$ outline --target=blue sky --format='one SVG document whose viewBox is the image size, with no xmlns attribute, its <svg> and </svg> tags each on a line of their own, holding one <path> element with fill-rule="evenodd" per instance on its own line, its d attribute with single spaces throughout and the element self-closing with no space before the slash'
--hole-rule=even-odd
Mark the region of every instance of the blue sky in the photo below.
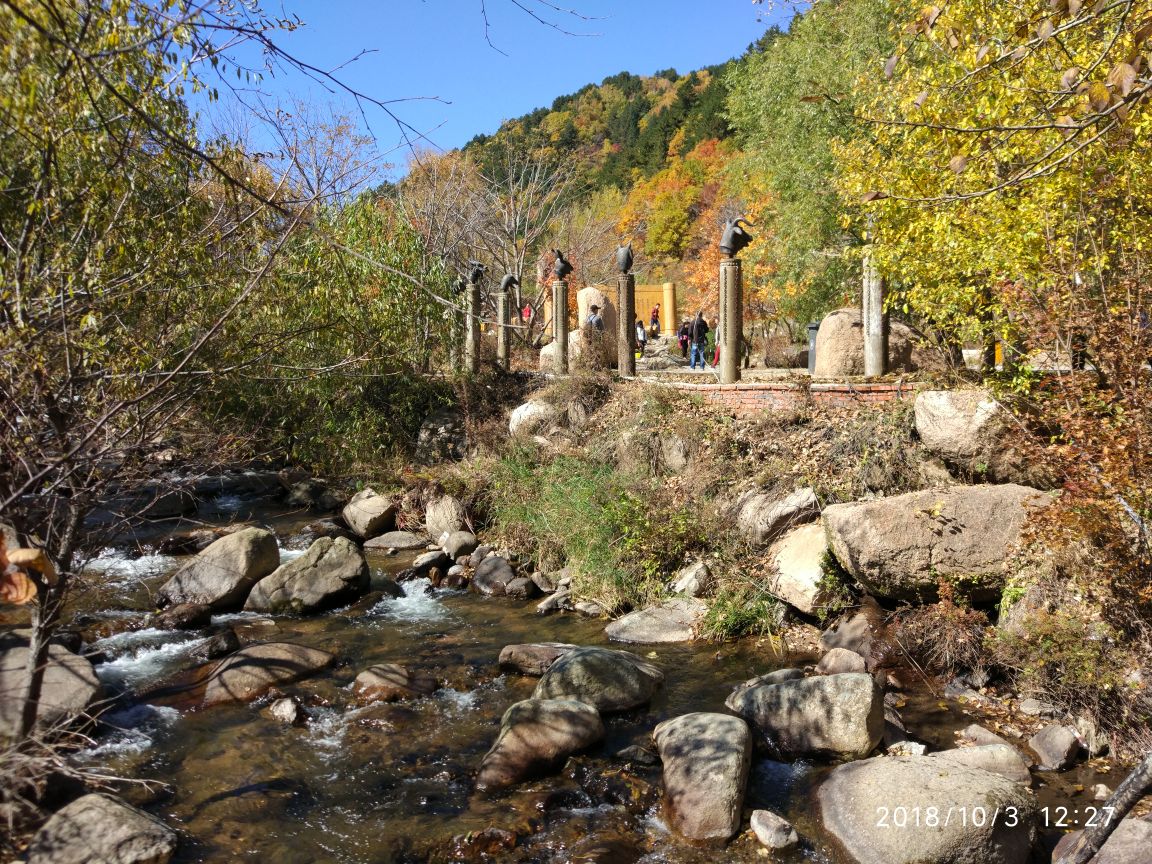
<svg viewBox="0 0 1152 864">
<path fill-rule="evenodd" d="M 306 26 L 279 39 L 283 47 L 317 67 L 332 68 L 370 50 L 339 73 L 348 84 L 377 98 L 436 97 L 393 104 L 393 110 L 440 148 L 460 147 L 476 134 L 494 132 L 502 121 L 550 104 L 554 98 L 624 70 L 641 75 L 673 67 L 681 73 L 740 55 L 767 27 L 763 7 L 744 0 L 560 0 L 554 5 L 577 10 L 589 20 L 551 10 L 539 0 L 519 1 L 576 36 L 569 35 L 535 21 L 510 0 L 283 0 L 283 12 L 299 15 Z M 299 76 L 286 75 L 265 82 L 262 89 L 273 99 L 349 104 Z M 369 107 L 365 114 L 382 150 L 398 144 L 398 130 L 382 111 Z M 482 5 L 488 16 L 487 43 Z M 402 152 L 390 158 L 403 163 Z"/>
</svg>

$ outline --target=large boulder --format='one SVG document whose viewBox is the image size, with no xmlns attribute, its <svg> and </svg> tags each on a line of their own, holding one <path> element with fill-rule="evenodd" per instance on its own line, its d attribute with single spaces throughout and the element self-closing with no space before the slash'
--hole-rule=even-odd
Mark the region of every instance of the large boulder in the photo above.
<svg viewBox="0 0 1152 864">
<path fill-rule="evenodd" d="M 1004 564 L 1020 541 L 1022 528 L 1031 513 L 1049 504 L 1048 496 L 1030 487 L 1009 484 L 936 488 L 877 500 L 834 505 L 825 509 L 823 516 L 831 547 L 839 563 L 874 596 L 905 600 L 934 599 L 940 578 L 952 582 L 961 593 L 975 600 L 996 599 L 1004 586 Z"/>
<path fill-rule="evenodd" d="M 359 701 L 368 702 L 377 701 L 390 702 L 414 699 L 430 695 L 439 688 L 439 683 L 433 676 L 396 664 L 378 664 L 367 669 L 358 674 L 353 683 L 353 692 Z"/>
<path fill-rule="evenodd" d="M 825 581 L 824 561 L 829 549 L 825 528 L 820 521 L 792 529 L 773 544 L 768 553 L 771 570 L 765 585 L 767 592 L 807 615 L 815 615 L 829 600 L 828 586 Z"/>
<path fill-rule="evenodd" d="M 368 565 L 361 550 L 347 538 L 324 538 L 315 540 L 305 554 L 288 562 L 256 584 L 243 607 L 251 611 L 303 613 L 329 609 L 354 599 L 368 590 L 370 578 Z"/>
<path fill-rule="evenodd" d="M 695 561 L 683 567 L 675 576 L 672 586 L 673 593 L 686 595 L 690 597 L 701 597 L 708 596 L 715 590 L 716 580 L 708 565 L 705 561 Z"/>
<path fill-rule="evenodd" d="M 858 864 L 1026 864 L 1030 858 L 1036 818 L 1036 801 L 1023 785 L 980 769 L 949 765 L 929 756 L 880 757 L 837 766 L 817 791 L 825 828 Z"/>
<path fill-rule="evenodd" d="M 840 378 L 864 375 L 864 350 L 862 317 L 860 308 L 843 308 L 830 313 L 822 320 L 817 334 L 814 378 Z M 924 346 L 923 336 L 902 322 L 891 321 L 889 331 L 888 371 L 942 370 L 947 365 L 939 351 Z"/>
<path fill-rule="evenodd" d="M 92 793 L 80 797 L 58 811 L 42 826 L 33 839 L 27 853 L 28 864 L 166 864 L 175 853 L 179 838 L 177 832 L 154 817 L 132 807 L 113 796 L 101 793 Z"/>
<path fill-rule="evenodd" d="M 476 567 L 471 584 L 479 592 L 486 595 L 503 596 L 507 593 L 507 588 L 517 578 L 515 570 L 505 559 L 499 556 L 488 556 Z"/>
<path fill-rule="evenodd" d="M 360 538 L 370 539 L 395 528 L 395 519 L 398 508 L 392 499 L 378 494 L 373 488 L 366 488 L 352 497 L 342 512 L 343 519 Z"/>
<path fill-rule="evenodd" d="M 554 426 L 560 423 L 564 415 L 560 408 L 540 399 L 536 399 L 524 403 L 513 410 L 509 422 L 509 430 L 512 436 L 531 436 L 546 432 Z"/>
<path fill-rule="evenodd" d="M 499 665 L 502 671 L 510 671 L 533 676 L 541 676 L 557 659 L 580 646 L 572 644 L 553 642 L 529 643 L 508 645 L 503 648 L 499 656 Z"/>
<path fill-rule="evenodd" d="M 655 727 L 653 734 L 663 766 L 665 805 L 671 827 L 690 840 L 728 840 L 739 829 L 752 752 L 752 743 L 747 724 L 739 718 L 717 713 L 693 713 L 666 720 Z"/>
<path fill-rule="evenodd" d="M 595 286 L 589 286 L 577 291 L 576 295 L 578 310 L 578 325 L 582 328 L 590 315 L 592 305 L 597 305 L 604 322 L 604 338 L 613 340 L 613 347 L 618 324 L 618 318 L 616 306 L 610 296 L 602 288 Z"/>
<path fill-rule="evenodd" d="M 253 586 L 279 566 L 280 556 L 276 537 L 269 531 L 258 528 L 246 528 L 217 540 L 199 553 L 160 588 L 157 597 L 159 605 L 166 606 L 187 603 L 210 605 L 215 612 L 239 610 Z"/>
<path fill-rule="evenodd" d="M 570 755 L 585 749 L 601 740 L 606 732 L 597 709 L 581 701 L 565 699 L 542 699 L 534 698 L 515 703 L 502 716 L 500 732 L 495 742 L 483 759 L 477 776 L 476 785 L 480 790 L 492 790 L 504 788 L 555 769 Z"/>
<path fill-rule="evenodd" d="M 682 642 L 692 641 L 695 637 L 698 624 L 707 612 L 707 604 L 700 600 L 686 597 L 681 597 L 666 601 L 661 604 L 632 612 L 608 624 L 605 628 L 605 633 L 613 641 L 647 644 Z"/>
<path fill-rule="evenodd" d="M 733 508 L 732 514 L 738 532 L 750 543 L 761 546 L 770 544 L 790 528 L 807 523 L 819 518 L 821 510 L 819 502 L 812 488 L 802 488 L 783 496 L 752 491 L 746 493 L 739 498 Z"/>
<path fill-rule="evenodd" d="M 443 409 L 433 413 L 423 421 L 418 432 L 415 455 L 417 460 L 422 463 L 434 463 L 448 461 L 460 461 L 467 455 L 468 439 L 465 422 L 460 412 L 454 409 Z"/>
<path fill-rule="evenodd" d="M 1059 724 L 1048 724 L 1028 740 L 1028 745 L 1038 757 L 1038 766 L 1040 770 L 1064 770 L 1074 763 L 1081 749 L 1081 744 L 1075 728 Z"/>
<path fill-rule="evenodd" d="M 1122 820 L 1098 852 L 1089 860 L 1087 864 L 1152 864 L 1152 822 L 1145 819 L 1127 818 Z M 1058 861 L 1060 857 L 1068 853 L 1084 831 L 1074 831 L 1062 836 L 1051 856 L 1053 861 Z M 1097 814 L 1096 821 L 1103 820 L 1107 811 Z M 1086 810 L 1085 817 L 1090 818 Z"/>
<path fill-rule="evenodd" d="M 70 651 L 61 645 L 50 644 L 37 711 L 36 726 L 42 728 L 63 724 L 84 714 L 102 695 L 102 687 L 89 660 Z M 28 680 L 27 668 L 30 650 L 27 640 L 14 634 L 5 634 L 0 640 L 0 739 L 15 737 L 18 733 Z"/>
<path fill-rule="evenodd" d="M 663 682 L 664 676 L 659 668 L 628 652 L 592 647 L 582 647 L 565 654 L 552 663 L 538 683 L 533 695 L 537 699 L 575 699 L 594 706 L 601 711 L 623 711 L 646 704 Z"/>
<path fill-rule="evenodd" d="M 784 681 L 780 683 L 738 687 L 725 702 L 726 706 L 753 724 L 780 753 L 793 756 L 826 755 L 858 759 L 868 755 L 880 742 L 884 729 L 883 695 L 870 674 L 848 673 Z"/>
<path fill-rule="evenodd" d="M 285 685 L 309 676 L 331 665 L 336 659 L 335 654 L 291 643 L 263 643 L 248 646 L 222 661 L 213 672 L 207 683 L 203 705 L 210 706 L 232 702 L 248 702 L 258 698 L 274 687 Z"/>
<path fill-rule="evenodd" d="M 425 528 L 429 536 L 437 538 L 446 533 L 450 534 L 465 529 L 467 521 L 467 514 L 463 504 L 457 499 L 450 495 L 443 495 L 427 503 L 425 514 Z"/>
</svg>

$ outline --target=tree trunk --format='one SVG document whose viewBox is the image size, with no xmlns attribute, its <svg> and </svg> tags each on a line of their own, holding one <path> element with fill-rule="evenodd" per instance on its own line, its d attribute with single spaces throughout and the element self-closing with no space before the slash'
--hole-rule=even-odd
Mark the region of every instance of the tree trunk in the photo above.
<svg viewBox="0 0 1152 864">
<path fill-rule="evenodd" d="M 1135 804 L 1152 786 L 1152 754 L 1149 754 L 1124 781 L 1100 809 L 1106 813 L 1110 812 L 1110 817 L 1083 831 L 1067 852 L 1053 864 L 1086 864 L 1101 848 L 1115 829 Z"/>
</svg>

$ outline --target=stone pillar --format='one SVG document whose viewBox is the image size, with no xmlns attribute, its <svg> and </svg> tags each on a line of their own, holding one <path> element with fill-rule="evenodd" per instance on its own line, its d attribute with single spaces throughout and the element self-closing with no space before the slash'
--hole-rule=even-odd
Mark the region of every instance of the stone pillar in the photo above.
<svg viewBox="0 0 1152 864">
<path fill-rule="evenodd" d="M 618 358 L 617 369 L 619 375 L 631 377 L 636 374 L 636 342 L 635 277 L 631 273 L 618 275 L 618 332 L 617 336 Z"/>
<path fill-rule="evenodd" d="M 661 306 L 663 317 L 661 328 L 662 333 L 675 335 L 679 328 L 679 315 L 676 303 L 675 282 L 664 282 L 663 287 L 663 300 Z"/>
<path fill-rule="evenodd" d="M 507 292 L 502 292 L 497 295 L 497 363 L 503 370 L 508 371 L 510 367 L 509 345 L 511 336 L 509 324 L 509 305 L 510 297 Z"/>
<path fill-rule="evenodd" d="M 480 363 L 480 329 L 479 325 L 480 307 L 480 286 L 476 284 L 470 284 L 467 289 L 467 311 L 465 327 L 465 371 L 469 373 L 475 373 L 479 371 Z"/>
<path fill-rule="evenodd" d="M 863 291 L 862 314 L 864 345 L 864 373 L 866 377 L 880 376 L 887 372 L 889 323 L 887 315 L 884 311 L 883 280 L 877 271 L 870 252 L 863 257 Z"/>
<path fill-rule="evenodd" d="M 722 340 L 720 347 L 721 355 L 720 360 L 721 384 L 735 383 L 741 379 L 742 304 L 742 279 L 741 262 L 734 258 L 722 259 L 720 266 L 720 291 L 721 303 L 719 329 Z"/>
<path fill-rule="evenodd" d="M 553 341 L 555 345 L 555 372 L 559 375 L 567 375 L 569 371 L 568 346 L 568 308 L 567 285 L 563 280 L 555 280 L 553 284 Z"/>
</svg>

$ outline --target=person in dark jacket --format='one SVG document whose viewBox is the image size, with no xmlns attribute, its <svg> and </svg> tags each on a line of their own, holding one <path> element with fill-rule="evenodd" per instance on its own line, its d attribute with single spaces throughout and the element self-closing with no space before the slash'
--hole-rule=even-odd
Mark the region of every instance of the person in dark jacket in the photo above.
<svg viewBox="0 0 1152 864">
<path fill-rule="evenodd" d="M 690 339 L 691 319 L 684 319 L 677 333 L 678 342 L 683 359 L 687 359 Z"/>
<path fill-rule="evenodd" d="M 691 354 L 690 368 L 694 371 L 698 359 L 702 370 L 706 369 L 706 359 L 707 337 L 710 329 L 704 318 L 702 311 L 698 311 L 696 318 L 692 322 L 690 330 Z"/>
</svg>

